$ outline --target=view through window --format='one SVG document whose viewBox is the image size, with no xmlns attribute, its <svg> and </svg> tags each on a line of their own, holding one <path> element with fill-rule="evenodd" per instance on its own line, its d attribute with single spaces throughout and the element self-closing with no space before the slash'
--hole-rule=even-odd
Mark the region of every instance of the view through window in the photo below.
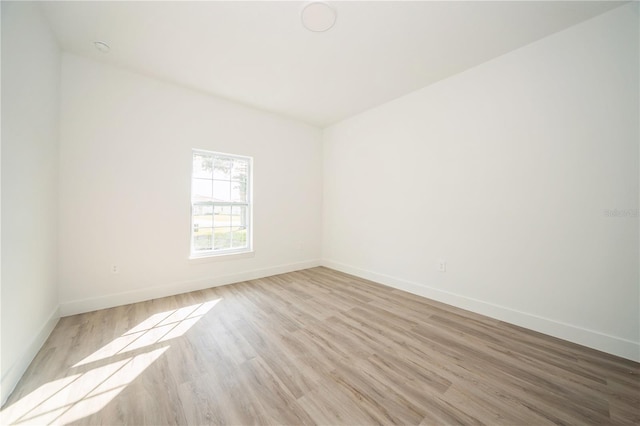
<svg viewBox="0 0 640 426">
<path fill-rule="evenodd" d="M 192 190 L 191 194 L 191 255 L 195 257 L 251 251 L 251 175 L 252 159 L 248 157 L 197 150 L 193 150 Z"/>
</svg>

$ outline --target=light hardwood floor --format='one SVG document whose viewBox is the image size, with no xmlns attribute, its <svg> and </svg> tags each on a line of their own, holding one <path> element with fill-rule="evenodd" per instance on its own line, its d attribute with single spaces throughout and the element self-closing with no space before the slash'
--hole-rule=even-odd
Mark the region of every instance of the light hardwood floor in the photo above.
<svg viewBox="0 0 640 426">
<path fill-rule="evenodd" d="M 640 365 L 635 363 L 324 268 L 302 271 L 125 306 L 62 318 L 3 409 L 3 422 L 37 424 L 258 424 L 326 424 L 357 425 L 380 424 L 506 424 L 510 425 L 579 424 L 627 424 L 640 422 Z"/>
</svg>

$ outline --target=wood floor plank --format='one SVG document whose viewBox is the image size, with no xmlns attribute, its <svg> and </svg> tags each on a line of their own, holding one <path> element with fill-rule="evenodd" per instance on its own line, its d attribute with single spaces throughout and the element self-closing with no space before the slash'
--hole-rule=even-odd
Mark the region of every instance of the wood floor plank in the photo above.
<svg viewBox="0 0 640 426">
<path fill-rule="evenodd" d="M 3 408 L 0 414 L 1 424 L 111 424 L 330 425 L 409 424 L 419 425 L 640 424 L 640 364 L 325 268 L 311 269 L 62 318 Z"/>
</svg>

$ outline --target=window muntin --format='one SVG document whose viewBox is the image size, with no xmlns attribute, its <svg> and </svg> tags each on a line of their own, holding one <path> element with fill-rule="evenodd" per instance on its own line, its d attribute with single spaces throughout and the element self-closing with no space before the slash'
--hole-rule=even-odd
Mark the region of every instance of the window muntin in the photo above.
<svg viewBox="0 0 640 426">
<path fill-rule="evenodd" d="M 191 257 L 199 257 L 251 251 L 251 177 L 252 159 L 248 157 L 198 150 L 194 150 L 192 160 L 193 167 L 191 191 Z"/>
</svg>

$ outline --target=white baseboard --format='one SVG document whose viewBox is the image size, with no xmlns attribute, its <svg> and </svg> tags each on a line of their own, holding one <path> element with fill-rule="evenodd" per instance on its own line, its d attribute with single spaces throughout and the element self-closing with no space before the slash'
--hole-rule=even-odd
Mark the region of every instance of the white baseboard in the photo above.
<svg viewBox="0 0 640 426">
<path fill-rule="evenodd" d="M 321 260 L 311 260 L 302 262 L 249 271 L 204 279 L 180 282 L 168 285 L 152 287 L 79 300 L 60 303 L 60 310 L 61 316 L 66 316 L 103 309 L 184 293 L 214 287 L 290 272 L 320 266 Z"/>
<path fill-rule="evenodd" d="M 575 343 L 638 362 L 640 362 L 640 343 L 609 335 L 577 326 L 560 322 L 528 313 L 519 311 L 487 302 L 433 288 L 428 286 L 344 264 L 328 259 L 324 259 L 321 266 L 343 272 L 386 285 L 398 289 L 480 314 Z"/>
<path fill-rule="evenodd" d="M 4 405 L 7 399 L 39 351 L 55 327 L 60 317 L 60 312 L 59 307 L 56 307 L 49 316 L 39 331 L 25 349 L 18 359 L 3 375 L 1 379 L 0 390 L 0 406 Z"/>
</svg>

